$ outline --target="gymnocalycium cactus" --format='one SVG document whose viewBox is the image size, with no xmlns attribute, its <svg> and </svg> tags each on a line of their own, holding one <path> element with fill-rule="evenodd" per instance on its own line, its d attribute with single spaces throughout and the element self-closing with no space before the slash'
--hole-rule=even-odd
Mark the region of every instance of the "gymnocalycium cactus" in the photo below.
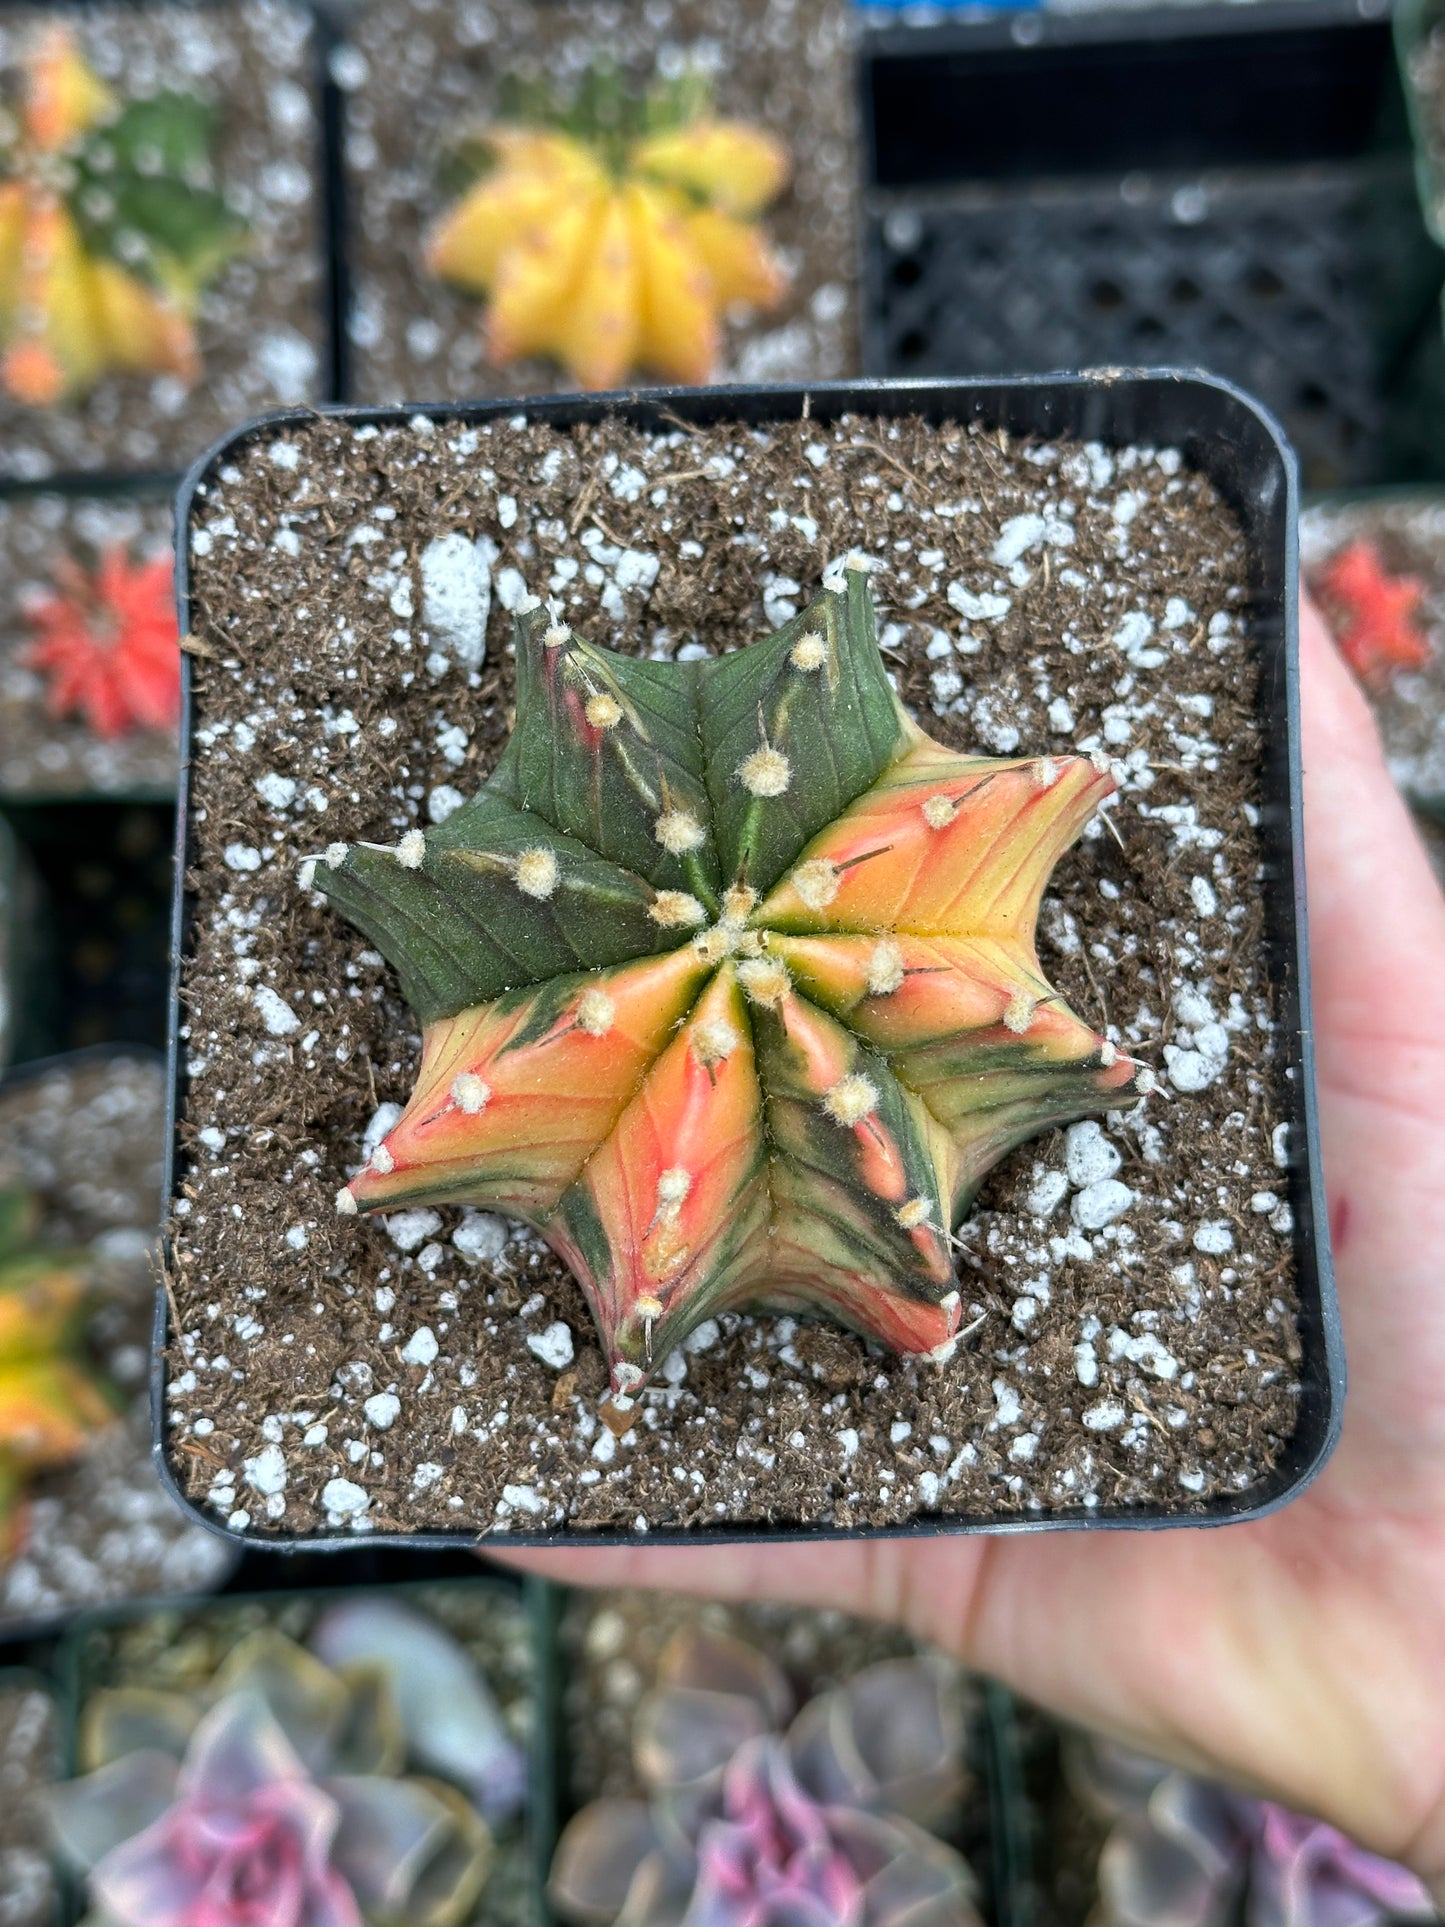
<svg viewBox="0 0 1445 1927">
<path fill-rule="evenodd" d="M 254 1927 L 384 1927 L 456 1927 L 469 1917 L 489 1869 L 492 1837 L 482 1816 L 454 1782 L 405 1773 L 408 1757 L 422 1758 L 395 1666 L 384 1658 L 355 1656 L 334 1670 L 274 1629 L 262 1629 L 236 1645 L 205 1695 L 123 1686 L 96 1693 L 84 1707 L 80 1737 L 83 1778 L 53 1787 L 47 1797 L 53 1830 L 66 1859 L 88 1878 L 89 1927 Z M 444 1690 L 466 1658 L 429 1620 L 413 1614 L 422 1635 L 408 1659 L 408 1672 L 424 1684 L 442 1651 Z M 403 1611 L 383 1601 L 353 1600 L 345 1642 L 354 1649 L 372 1644 L 363 1622 L 368 1610 Z M 486 1720 L 477 1736 L 494 1753 Z"/>
<path fill-rule="evenodd" d="M 75 1460 L 95 1433 L 113 1420 L 116 1412 L 98 1377 L 79 1352 L 85 1314 L 91 1305 L 91 1287 L 82 1264 L 66 1254 L 42 1249 L 33 1243 L 38 1213 L 33 1199 L 23 1192 L 0 1193 L 0 1563 L 24 1541 L 24 1513 L 19 1505 L 27 1478 Z"/>
<path fill-rule="evenodd" d="M 107 372 L 169 373 L 189 383 L 201 373 L 193 320 L 202 292 L 241 243 L 244 231 L 212 180 L 213 113 L 205 101 L 168 90 L 122 105 L 87 64 L 68 25 L 54 24 L 38 33 L 0 108 L 0 385 L 20 403 L 44 408 L 85 393 Z"/>
<path fill-rule="evenodd" d="M 590 646 L 528 596 L 516 612 L 517 717 L 508 749 L 476 798 L 434 829 L 408 831 L 394 847 L 338 843 L 302 869 L 393 963 L 424 1030 L 421 1072 L 405 1113 L 336 1200 L 340 1212 L 451 1201 L 491 1207 L 531 1223 L 576 1272 L 596 1318 L 616 1395 L 627 1397 L 702 1320 L 748 1304 L 830 1314 L 897 1351 L 947 1356 L 961 1324 L 950 1236 L 989 1168 L 1010 1148 L 1048 1126 L 1129 1103 L 1153 1078 L 1072 1013 L 1041 976 L 1033 939 L 1039 901 L 1054 864 L 1115 785 L 1107 762 L 1083 756 L 1001 760 L 958 755 L 929 740 L 907 717 L 888 683 L 876 642 L 867 564 L 860 558 L 767 641 L 713 660 L 657 663 Z"/>
<path fill-rule="evenodd" d="M 648 1800 L 600 1799 L 572 1819 L 556 1850 L 548 1891 L 556 1911 L 579 1927 L 931 1927 L 979 1927 L 971 1870 L 961 1856 L 926 1829 L 947 1822 L 967 1783 L 962 1680 L 949 1662 L 931 1657 L 882 1662 L 808 1702 L 784 1732 L 794 1702 L 790 1684 L 766 1654 L 741 1641 L 694 1626 L 674 1636 L 662 1658 L 658 1684 L 639 1709 L 634 1735 L 635 1764 Z"/>
</svg>

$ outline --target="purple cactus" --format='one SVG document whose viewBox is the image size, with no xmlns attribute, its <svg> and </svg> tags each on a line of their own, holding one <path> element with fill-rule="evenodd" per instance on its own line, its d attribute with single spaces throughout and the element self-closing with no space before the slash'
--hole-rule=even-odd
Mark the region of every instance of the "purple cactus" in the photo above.
<svg viewBox="0 0 1445 1927">
<path fill-rule="evenodd" d="M 264 1631 L 245 1640 L 225 1663 L 211 1700 L 126 1688 L 99 1694 L 87 1705 L 82 1730 L 84 1778 L 54 1787 L 49 1798 L 53 1831 L 66 1858 L 87 1876 L 92 1927 L 355 1927 L 383 1918 L 416 1927 L 459 1927 L 481 1890 L 492 1852 L 487 1825 L 460 1791 L 439 1781 L 401 1777 L 404 1749 L 401 1724 L 383 1671 L 358 1667 L 341 1676 L 277 1633 Z"/>
<path fill-rule="evenodd" d="M 768 1657 L 739 1641 L 694 1628 L 679 1635 L 664 1653 L 657 1686 L 640 1709 L 633 1742 L 637 1768 L 651 1801 L 597 1801 L 572 1820 L 558 1847 L 549 1891 L 557 1911 L 579 1927 L 943 1927 L 978 1927 L 972 1876 L 965 1860 L 919 1822 L 940 1822 L 956 1807 L 967 1781 L 962 1683 L 956 1668 L 932 1658 L 886 1662 L 811 1700 L 784 1731 L 794 1701 L 787 1681 Z"/>
<path fill-rule="evenodd" d="M 1334 1828 L 1223 1786 L 1203 1781 L 1110 1742 L 1079 1736 L 1065 1746 L 1068 1779 L 1086 1806 L 1113 1825 L 1100 1858 L 1097 1927 L 1230 1927 L 1242 1908 L 1246 1927 L 1374 1927 L 1386 1919 L 1434 1917 L 1434 1908 L 1424 1885 L 1408 1871 L 1356 1846 Z"/>
</svg>

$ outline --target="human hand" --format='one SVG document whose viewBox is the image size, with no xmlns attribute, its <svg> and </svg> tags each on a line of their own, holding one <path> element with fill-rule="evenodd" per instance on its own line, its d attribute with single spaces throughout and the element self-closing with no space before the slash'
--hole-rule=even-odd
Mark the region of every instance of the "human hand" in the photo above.
<svg viewBox="0 0 1445 1927">
<path fill-rule="evenodd" d="M 1063 1715 L 1191 1768 L 1238 1780 L 1333 1823 L 1375 1851 L 1415 1868 L 1445 1904 L 1445 1036 L 1445 901 L 1384 763 L 1371 712 L 1308 602 L 1301 635 L 1307 857 L 1319 1095 L 1332 1231 L 1352 1382 L 1341 1444 L 1323 1475 L 1298 1502 L 1265 1519 L 1218 1530 L 740 1546 L 723 1549 L 574 1549 L 506 1555 L 513 1562 L 565 1583 L 652 1586 L 713 1596 L 843 1607 L 902 1624 Z"/>
</svg>

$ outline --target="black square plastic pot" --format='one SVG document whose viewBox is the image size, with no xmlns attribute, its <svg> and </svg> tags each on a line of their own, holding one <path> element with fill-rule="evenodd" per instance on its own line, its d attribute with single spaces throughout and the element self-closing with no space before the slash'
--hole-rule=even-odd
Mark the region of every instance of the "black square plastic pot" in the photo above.
<svg viewBox="0 0 1445 1927">
<path fill-rule="evenodd" d="M 1278 414 L 1296 445 L 1307 484 L 1322 488 L 1401 478 L 1402 427 L 1428 402 L 1436 445 L 1411 450 L 1418 474 L 1439 472 L 1440 400 L 1416 366 L 1416 343 L 1438 332 L 1437 298 L 1444 266 L 1423 229 L 1416 200 L 1408 122 L 1392 55 L 1388 13 L 1347 0 L 1290 0 L 1285 4 L 1020 15 L 878 28 L 864 42 L 864 115 L 871 165 L 864 243 L 864 364 L 868 373 L 911 378 L 1138 363 L 1203 366 L 1245 386 Z"/>
<path fill-rule="evenodd" d="M 552 397 L 527 404 L 529 420 L 562 428 L 614 417 L 631 426 L 667 433 L 679 424 L 831 422 L 852 414 L 986 427 L 1017 438 L 1069 438 L 1110 448 L 1173 447 L 1211 482 L 1233 512 L 1243 535 L 1250 583 L 1249 629 L 1259 661 L 1261 835 L 1266 869 L 1264 971 L 1274 1003 L 1281 1068 L 1281 1104 L 1289 1129 L 1289 1170 L 1280 1178 L 1291 1208 L 1301 1355 L 1291 1374 L 1299 1386 L 1296 1426 L 1269 1475 L 1253 1485 L 1186 1504 L 1066 1506 L 1044 1513 L 931 1513 L 882 1530 L 894 1536 L 1068 1527 L 1127 1528 L 1226 1523 L 1267 1514 L 1297 1493 L 1324 1464 L 1339 1432 L 1345 1370 L 1330 1261 L 1314 1087 L 1302 849 L 1297 620 L 1297 485 L 1293 455 L 1272 418 L 1242 392 L 1215 378 L 1179 372 L 1099 373 L 981 382 L 823 384 L 808 390 L 781 387 L 649 391 L 601 397 Z M 190 811 L 190 666 L 188 661 L 179 821 L 171 1035 L 172 1099 L 169 1196 L 185 1164 L 178 1133 L 186 1104 L 182 967 L 190 947 L 194 905 L 183 883 L 195 848 Z M 649 1543 L 694 1544 L 867 1536 L 831 1526 L 746 1524 L 648 1531 Z M 247 425 L 194 468 L 178 498 L 180 527 L 187 529 L 198 489 L 248 441 L 315 418 L 294 411 Z M 175 1483 L 166 1453 L 170 1315 L 164 1293 L 157 1300 L 153 1391 L 154 1447 L 162 1476 Z M 433 424 L 462 426 L 508 419 L 518 406 L 510 401 L 438 406 L 425 411 Z M 626 1531 L 528 1530 L 512 1522 L 507 1544 L 630 1543 Z M 395 1532 L 377 1527 L 365 1543 L 438 1548 L 477 1542 L 477 1532 Z M 325 1531 L 252 1541 L 282 1550 L 336 1549 L 357 1539 Z M 408 425 L 416 409 L 326 411 L 357 427 Z M 190 583 L 184 542 L 178 582 L 183 629 L 191 626 Z"/>
<path fill-rule="evenodd" d="M 54 1653 L 55 1696 L 61 1723 L 58 1769 L 64 1778 L 78 1775 L 80 1718 L 89 1695 L 109 1684 L 103 1640 L 116 1630 L 162 1617 L 180 1629 L 254 1605 L 271 1617 L 294 1603 L 314 1603 L 319 1609 L 343 1597 L 352 1599 L 372 1593 L 406 1603 L 411 1596 L 424 1611 L 429 1594 L 471 1594 L 480 1604 L 493 1600 L 527 1616 L 533 1707 L 524 1826 L 532 1920 L 545 1927 L 551 1918 L 544 1895 L 556 1837 L 557 1731 L 557 1594 L 541 1582 L 479 1572 L 476 1577 L 405 1584 L 352 1584 L 344 1588 L 281 1588 L 254 1593 L 226 1593 L 209 1600 L 170 1602 L 143 1601 L 94 1610 L 75 1618 Z M 82 1885 L 67 1868 L 59 1874 L 66 1901 L 59 1918 L 70 1924 L 84 1914 Z M 0 1685 L 12 1677 L 0 1670 Z"/>
</svg>

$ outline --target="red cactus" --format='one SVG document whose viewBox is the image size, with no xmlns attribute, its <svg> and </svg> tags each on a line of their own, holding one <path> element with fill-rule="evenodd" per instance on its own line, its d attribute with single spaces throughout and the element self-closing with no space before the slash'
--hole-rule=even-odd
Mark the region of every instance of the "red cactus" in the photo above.
<svg viewBox="0 0 1445 1927">
<path fill-rule="evenodd" d="M 586 644 L 529 599 L 517 617 L 518 723 L 505 757 L 477 798 L 437 828 L 388 846 L 335 844 L 308 872 L 395 964 L 424 1029 L 421 1071 L 408 1109 L 337 1199 L 341 1212 L 448 1201 L 487 1204 L 533 1223 L 578 1275 L 598 1323 L 616 1395 L 627 1396 L 704 1318 L 749 1304 L 827 1313 L 896 1350 L 947 1357 L 962 1321 L 950 1236 L 990 1167 L 1011 1147 L 1048 1125 L 1133 1102 L 1150 1075 L 1072 1013 L 1042 977 L 1033 941 L 1038 905 L 1053 865 L 1115 786 L 1107 764 L 1083 757 L 994 760 L 957 755 L 928 740 L 897 704 L 877 650 L 866 571 L 856 568 L 768 641 L 704 664 L 638 662 Z"/>
<path fill-rule="evenodd" d="M 139 727 L 166 729 L 177 723 L 180 705 L 180 663 L 178 627 L 172 601 L 172 561 L 168 554 L 134 564 L 119 545 L 108 549 L 93 575 L 68 558 L 57 562 L 54 573 L 58 592 L 35 601 L 26 612 L 37 636 L 22 660 L 48 676 L 47 708 L 54 717 L 80 714 L 100 737 L 113 740 Z"/>
<path fill-rule="evenodd" d="M 1432 656 L 1431 644 L 1418 616 L 1428 586 L 1421 577 L 1389 574 L 1374 543 L 1361 537 L 1336 554 L 1320 572 L 1319 585 L 1335 616 L 1335 634 L 1342 653 L 1362 684 L 1376 692 L 1382 691 L 1399 671 L 1422 668 Z"/>
</svg>

